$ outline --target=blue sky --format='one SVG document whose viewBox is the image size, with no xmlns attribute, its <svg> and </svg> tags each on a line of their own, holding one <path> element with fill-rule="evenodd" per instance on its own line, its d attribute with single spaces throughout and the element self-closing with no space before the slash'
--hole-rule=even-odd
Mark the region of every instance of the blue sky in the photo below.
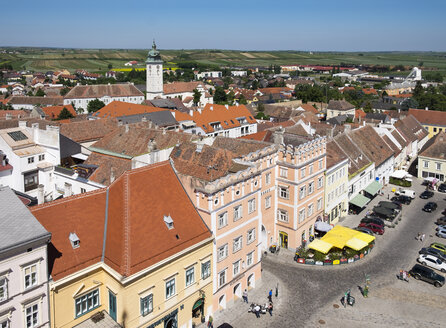
<svg viewBox="0 0 446 328">
<path fill-rule="evenodd" d="M 252 0 L 194 1 L 113 0 L 39 1 L 30 0 L 18 1 L 0 0 L 2 14 L 0 21 L 0 46 L 33 46 L 97 48 L 149 48 L 154 37 L 160 49 L 203 49 L 275 50 L 356 51 L 382 51 L 399 50 L 446 51 L 446 0 L 385 0 L 314 0 L 274 1 Z"/>
</svg>

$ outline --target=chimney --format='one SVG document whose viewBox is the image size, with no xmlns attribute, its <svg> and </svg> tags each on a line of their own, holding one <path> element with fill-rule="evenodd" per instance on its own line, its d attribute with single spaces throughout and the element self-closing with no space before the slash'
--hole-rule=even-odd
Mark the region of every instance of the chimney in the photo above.
<svg viewBox="0 0 446 328">
<path fill-rule="evenodd" d="M 176 111 L 172 111 L 171 113 L 174 118 L 175 118 L 176 113 L 174 112 Z"/>
<path fill-rule="evenodd" d="M 12 114 L 8 113 L 6 115 L 6 120 L 11 120 L 12 118 Z"/>
<path fill-rule="evenodd" d="M 275 131 L 273 135 L 273 139 L 275 144 L 283 144 L 284 142 L 284 130 L 281 126 L 279 129 Z"/>
<path fill-rule="evenodd" d="M 213 111 L 213 106 L 210 106 L 210 110 Z"/>
<path fill-rule="evenodd" d="M 34 123 L 32 124 L 33 138 L 34 142 L 37 143 L 39 142 L 39 125 L 38 123 Z"/>
<path fill-rule="evenodd" d="M 197 153 L 201 153 L 203 146 L 203 144 L 199 143 L 198 143 L 196 147 L 196 151 Z"/>
<path fill-rule="evenodd" d="M 351 125 L 349 124 L 344 124 L 344 132 L 350 132 L 351 130 Z"/>
<path fill-rule="evenodd" d="M 229 109 L 229 107 L 226 103 L 225 105 L 226 109 Z"/>
<path fill-rule="evenodd" d="M 144 115 L 141 119 L 141 122 L 147 122 L 147 119 Z"/>
<path fill-rule="evenodd" d="M 43 184 L 39 184 L 38 187 L 37 196 L 37 200 L 39 205 L 44 203 L 44 186 Z"/>
<path fill-rule="evenodd" d="M 189 115 L 192 116 L 193 116 L 193 112 L 194 112 L 191 108 L 189 111 Z"/>
<path fill-rule="evenodd" d="M 114 167 L 111 167 L 110 174 L 110 183 L 113 183 L 115 180 L 115 172 Z"/>
<path fill-rule="evenodd" d="M 129 129 L 129 126 L 127 122 L 125 125 L 125 133 L 128 133 Z"/>
<path fill-rule="evenodd" d="M 19 121 L 19 127 L 26 128 L 27 126 L 26 121 Z"/>
<path fill-rule="evenodd" d="M 148 152 L 151 152 L 156 149 L 156 140 L 155 142 L 154 138 L 151 138 L 148 143 Z"/>
<path fill-rule="evenodd" d="M 152 127 L 152 121 L 149 121 L 149 129 L 153 128 Z"/>
<path fill-rule="evenodd" d="M 202 113 L 202 108 L 198 107 L 200 108 L 197 109 L 200 114 Z"/>
<path fill-rule="evenodd" d="M 427 106 L 425 108 L 426 111 L 429 110 Z"/>
<path fill-rule="evenodd" d="M 398 109 L 398 113 L 402 112 L 401 111 L 399 107 Z"/>
<path fill-rule="evenodd" d="M 65 197 L 69 197 L 73 195 L 72 188 L 72 184 L 71 184 L 67 182 L 65 182 L 64 186 L 64 190 L 65 194 L 64 195 Z"/>
<path fill-rule="evenodd" d="M 165 135 L 166 133 L 166 128 L 164 128 L 162 134 Z"/>
</svg>

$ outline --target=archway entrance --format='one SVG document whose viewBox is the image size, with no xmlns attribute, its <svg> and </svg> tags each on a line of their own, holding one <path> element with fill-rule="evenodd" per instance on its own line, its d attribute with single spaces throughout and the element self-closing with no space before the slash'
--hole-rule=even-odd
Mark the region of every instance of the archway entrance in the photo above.
<svg viewBox="0 0 446 328">
<path fill-rule="evenodd" d="M 177 326 L 177 320 L 176 316 L 174 317 L 172 317 L 165 321 L 164 322 L 164 328 L 177 328 L 178 324 Z"/>
<path fill-rule="evenodd" d="M 241 284 L 239 282 L 235 287 L 234 285 L 233 292 L 234 296 L 234 300 L 239 299 L 241 298 L 242 294 L 241 288 Z"/>
<path fill-rule="evenodd" d="M 255 274 L 253 273 L 250 275 L 249 276 L 247 280 L 247 285 L 249 289 L 251 288 L 255 288 Z"/>
<path fill-rule="evenodd" d="M 219 299 L 219 307 L 222 309 L 226 309 L 226 299 L 225 295 L 222 295 Z"/>
<path fill-rule="evenodd" d="M 284 248 L 288 248 L 288 234 L 284 232 L 279 232 L 279 237 L 280 247 Z"/>
<path fill-rule="evenodd" d="M 204 308 L 205 302 L 204 298 L 199 298 L 194 304 L 192 308 L 192 320 L 195 325 L 199 325 L 202 322 L 204 322 Z M 203 321 L 202 319 L 203 317 Z"/>
</svg>

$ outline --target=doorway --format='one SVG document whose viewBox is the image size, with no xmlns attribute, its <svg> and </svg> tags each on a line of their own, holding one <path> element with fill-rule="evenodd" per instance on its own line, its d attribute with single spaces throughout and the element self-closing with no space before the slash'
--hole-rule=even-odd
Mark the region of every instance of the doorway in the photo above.
<svg viewBox="0 0 446 328">
<path fill-rule="evenodd" d="M 109 315 L 116 321 L 117 316 L 116 301 L 116 295 L 109 290 Z"/>
<path fill-rule="evenodd" d="M 240 299 L 242 294 L 241 288 L 241 284 L 239 283 L 233 288 L 234 300 Z"/>
<path fill-rule="evenodd" d="M 284 248 L 288 248 L 288 234 L 284 232 L 279 232 L 280 247 Z"/>
<path fill-rule="evenodd" d="M 255 274 L 253 273 L 248 277 L 247 282 L 248 289 L 255 288 Z"/>
</svg>

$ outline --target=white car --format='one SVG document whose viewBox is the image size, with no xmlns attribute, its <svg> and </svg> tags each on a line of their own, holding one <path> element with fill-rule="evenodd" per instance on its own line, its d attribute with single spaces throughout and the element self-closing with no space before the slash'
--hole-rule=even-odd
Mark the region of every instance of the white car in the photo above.
<svg viewBox="0 0 446 328">
<path fill-rule="evenodd" d="M 446 272 L 446 262 L 444 262 L 438 258 L 434 256 L 425 254 L 421 254 L 418 259 L 418 261 L 422 264 L 426 266 L 428 266 L 441 271 L 442 272 Z"/>
<path fill-rule="evenodd" d="M 404 195 L 409 197 L 413 199 L 415 198 L 415 191 L 408 189 L 400 189 L 395 192 L 396 195 Z"/>
</svg>

